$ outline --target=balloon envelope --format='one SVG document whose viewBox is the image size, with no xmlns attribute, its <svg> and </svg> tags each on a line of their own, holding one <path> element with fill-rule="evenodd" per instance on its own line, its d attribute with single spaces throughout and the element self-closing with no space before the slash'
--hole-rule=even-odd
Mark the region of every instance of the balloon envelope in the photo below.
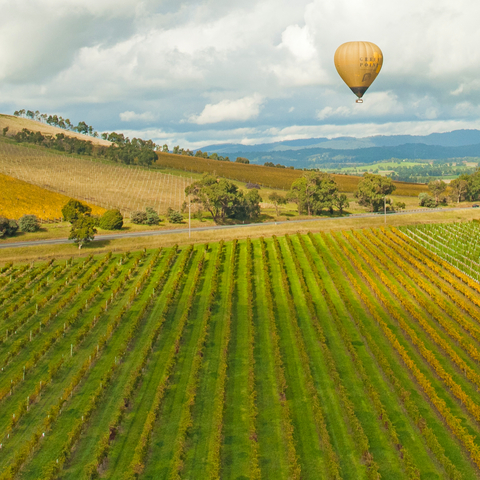
<svg viewBox="0 0 480 480">
<path fill-rule="evenodd" d="M 382 52 L 378 46 L 370 42 L 357 41 L 345 43 L 338 47 L 335 53 L 334 60 L 337 71 L 343 80 L 358 98 L 361 98 L 380 72 L 383 62 L 383 56 Z"/>
</svg>

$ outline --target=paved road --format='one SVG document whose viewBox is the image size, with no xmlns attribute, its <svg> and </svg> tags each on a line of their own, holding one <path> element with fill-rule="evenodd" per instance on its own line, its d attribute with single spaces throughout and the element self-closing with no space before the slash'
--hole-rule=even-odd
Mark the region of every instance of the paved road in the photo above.
<svg viewBox="0 0 480 480">
<path fill-rule="evenodd" d="M 212 230 L 218 230 L 249 227 L 301 223 L 316 221 L 335 220 L 342 220 L 346 218 L 357 218 L 376 217 L 384 213 L 366 213 L 364 214 L 354 214 L 341 217 L 317 217 L 308 219 L 272 222 L 212 226 L 192 228 L 190 233 Z M 151 236 L 166 235 L 182 233 L 188 233 L 189 228 L 181 228 L 183 229 L 158 230 L 100 235 L 96 236 L 94 240 L 110 240 L 122 238 Z M 33 246 L 52 245 L 65 244 L 74 242 L 65 238 L 58 239 L 42 240 L 5 243 L 0 243 L 0 249 L 7 248 L 13 248 Z M 426 209 L 410 210 L 388 213 L 387 216 L 396 215 L 405 215 L 415 213 L 422 213 L 429 214 L 439 212 L 466 210 L 471 208 L 436 208 L 434 209 Z"/>
</svg>

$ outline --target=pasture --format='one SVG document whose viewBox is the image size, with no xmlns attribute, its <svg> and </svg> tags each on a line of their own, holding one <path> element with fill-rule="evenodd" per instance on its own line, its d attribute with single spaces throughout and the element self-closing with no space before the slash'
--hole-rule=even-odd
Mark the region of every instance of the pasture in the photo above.
<svg viewBox="0 0 480 480">
<path fill-rule="evenodd" d="M 281 479 L 358 478 L 480 478 L 480 408 L 478 363 L 480 356 L 480 285 L 395 228 L 377 228 L 349 231 L 242 240 L 157 249 L 36 264 L 6 264 L 0 270 L 0 433 L 0 478 L 44 479 L 59 478 L 165 479 L 176 478 L 276 478 Z"/>
</svg>

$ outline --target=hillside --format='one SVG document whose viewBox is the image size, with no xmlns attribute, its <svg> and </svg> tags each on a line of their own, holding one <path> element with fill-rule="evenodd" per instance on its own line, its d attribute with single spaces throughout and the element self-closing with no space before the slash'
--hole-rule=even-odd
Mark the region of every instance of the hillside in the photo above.
<svg viewBox="0 0 480 480">
<path fill-rule="evenodd" d="M 159 249 L 49 263 L 6 266 L 0 269 L 0 361 L 4 374 L 0 376 L 0 479 L 100 478 L 132 480 L 138 478 L 218 478 L 233 480 L 240 478 L 378 478 L 406 480 L 410 478 L 479 478 L 478 437 L 478 391 L 480 380 L 477 372 L 480 310 L 480 285 L 397 229 L 365 229 L 326 234 L 297 235 Z"/>
<path fill-rule="evenodd" d="M 71 197 L 60 194 L 0 173 L 0 215 L 10 219 L 19 219 L 22 215 L 31 214 L 36 215 L 39 219 L 47 221 L 62 218 L 61 210 Z M 92 209 L 92 215 L 102 215 L 106 209 L 89 204 Z"/>
<path fill-rule="evenodd" d="M 38 121 L 10 115 L 0 114 L 0 131 L 3 131 L 3 128 L 9 126 L 8 135 L 11 136 L 25 128 L 35 132 L 39 131 L 43 134 L 54 136 L 57 134 L 63 134 L 67 136 L 77 138 L 85 141 L 89 141 L 97 145 L 109 146 L 112 142 L 90 136 L 52 126 Z"/>
<path fill-rule="evenodd" d="M 268 187 L 289 190 L 291 185 L 294 181 L 302 176 L 303 171 L 284 168 L 266 167 L 262 165 L 249 165 L 233 162 L 218 161 L 211 159 L 206 159 L 199 157 L 195 157 L 158 152 L 158 159 L 157 164 L 164 166 L 187 171 L 203 173 L 206 172 L 239 181 L 256 183 Z M 397 187 L 394 195 L 407 196 L 416 196 L 420 193 L 427 190 L 426 185 L 401 182 L 394 182 Z M 351 192 L 355 191 L 361 178 L 357 176 L 345 175 L 337 175 L 333 175 L 342 192 Z"/>
<path fill-rule="evenodd" d="M 142 210 L 149 206 L 164 214 L 168 208 L 180 209 L 185 197 L 184 189 L 193 181 L 189 178 L 172 175 L 137 167 L 118 164 L 85 156 L 64 155 L 55 153 L 40 147 L 32 148 L 19 144 L 0 141 L 0 173 L 14 177 L 39 187 L 90 203 L 106 209 L 117 208 L 127 215 L 134 210 Z"/>
</svg>

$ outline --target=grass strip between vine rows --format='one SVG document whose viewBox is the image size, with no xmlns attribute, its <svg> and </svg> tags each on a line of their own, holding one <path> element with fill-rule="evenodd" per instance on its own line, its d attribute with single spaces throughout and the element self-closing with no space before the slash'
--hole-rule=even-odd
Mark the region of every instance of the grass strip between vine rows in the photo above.
<svg viewBox="0 0 480 480">
<path fill-rule="evenodd" d="M 277 385 L 277 392 L 281 406 L 283 430 L 288 461 L 289 478 L 293 480 L 300 480 L 301 476 L 301 468 L 296 450 L 293 432 L 292 415 L 286 397 L 287 381 L 286 383 L 285 372 L 281 355 L 279 343 L 279 335 L 277 329 L 275 318 L 273 296 L 273 289 L 271 281 L 270 261 L 267 253 L 265 240 L 261 236 L 260 241 L 261 248 L 265 282 L 266 301 L 268 310 L 268 318 L 275 362 L 275 373 Z"/>
<path fill-rule="evenodd" d="M 277 238 L 273 235 L 273 241 L 277 256 L 285 295 L 289 309 L 289 319 L 294 331 L 295 339 L 300 356 L 307 387 L 316 425 L 317 434 L 326 454 L 326 464 L 329 479 L 341 479 L 340 467 L 337 455 L 332 446 L 317 390 L 314 383 L 310 366 L 310 362 L 300 328 L 296 319 L 296 308 L 279 242 Z M 362 457 L 367 461 L 368 478 L 378 478 L 378 467 L 369 451 L 368 440 L 354 412 L 353 406 L 341 381 L 332 356 L 328 350 L 325 337 L 317 316 L 312 297 L 306 286 L 304 277 L 299 267 L 297 256 L 292 256 L 297 274 L 310 316 L 317 329 L 322 349 L 327 359 L 330 375 L 334 378 L 334 382 L 352 427 L 356 442 L 360 449 Z M 287 235 L 287 244 L 290 249 L 291 240 Z"/>
</svg>

